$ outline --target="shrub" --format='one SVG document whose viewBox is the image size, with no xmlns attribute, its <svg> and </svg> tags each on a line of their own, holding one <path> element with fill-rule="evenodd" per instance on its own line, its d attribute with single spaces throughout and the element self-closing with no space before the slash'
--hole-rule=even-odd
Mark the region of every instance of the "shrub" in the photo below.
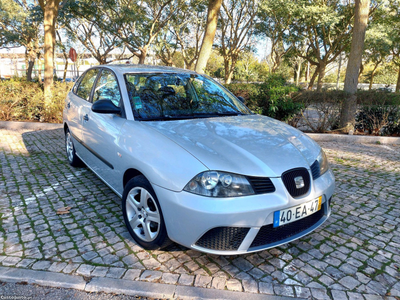
<svg viewBox="0 0 400 300">
<path fill-rule="evenodd" d="M 236 96 L 242 96 L 245 100 L 245 104 L 254 112 L 275 118 L 279 120 L 285 121 L 289 120 L 299 113 L 302 108 L 302 104 L 294 102 L 292 96 L 295 93 L 300 89 L 293 85 L 287 85 L 284 77 L 277 75 L 270 75 L 264 83 L 258 83 L 246 84 L 238 83 L 226 85 L 227 88 Z"/>
<path fill-rule="evenodd" d="M 357 101 L 359 105 L 359 109 L 356 116 L 356 131 L 377 135 L 400 135 L 400 94 L 374 90 L 372 91 L 359 91 L 357 94 Z"/>
<path fill-rule="evenodd" d="M 333 130 L 337 128 L 340 115 L 341 102 L 347 97 L 347 93 L 343 91 L 329 90 L 330 91 L 325 90 L 321 91 L 303 91 L 295 95 L 294 98 L 296 102 L 302 103 L 304 108 L 301 112 L 301 119 L 297 125 L 302 126 L 307 130 L 322 133 L 329 130 Z"/>
<path fill-rule="evenodd" d="M 0 119 L 7 121 L 32 121 L 55 122 L 62 122 L 62 112 L 65 98 L 72 85 L 71 83 L 65 83 L 55 82 L 53 92 L 53 101 L 45 109 L 43 90 L 43 84 L 36 82 L 29 82 L 20 78 L 12 78 L 10 81 L 0 81 Z"/>
<path fill-rule="evenodd" d="M 400 95 L 394 93 L 373 90 L 369 91 L 357 91 L 357 105 L 356 124 L 355 129 L 362 133 L 366 132 L 370 134 L 400 135 L 400 126 L 399 122 L 400 112 Z M 302 117 L 300 124 L 306 125 L 306 128 L 314 132 L 325 132 L 329 130 L 337 129 L 340 115 L 340 109 L 343 101 L 348 95 L 345 91 L 328 90 L 318 92 L 316 91 L 303 91 L 295 95 L 295 101 L 302 103 L 306 109 L 302 111 Z"/>
</svg>

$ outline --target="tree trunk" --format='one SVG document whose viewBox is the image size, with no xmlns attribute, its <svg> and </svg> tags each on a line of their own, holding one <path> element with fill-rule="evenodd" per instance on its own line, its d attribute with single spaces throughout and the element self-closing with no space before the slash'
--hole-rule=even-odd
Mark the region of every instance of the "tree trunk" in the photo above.
<svg viewBox="0 0 400 300">
<path fill-rule="evenodd" d="M 336 90 L 339 90 L 340 75 L 342 60 L 342 55 L 340 52 L 339 56 L 339 60 L 338 71 L 337 75 Z"/>
<path fill-rule="evenodd" d="M 233 69 L 231 69 L 230 71 L 229 69 L 228 76 L 226 78 L 225 82 L 226 84 L 230 84 L 232 80 L 233 74 Z"/>
<path fill-rule="evenodd" d="M 298 86 L 299 84 L 301 72 L 301 65 L 303 64 L 299 63 L 298 63 L 297 67 L 297 71 L 295 72 L 297 72 L 296 77 L 296 85 Z"/>
<path fill-rule="evenodd" d="M 144 49 L 140 50 L 140 55 L 138 56 L 139 60 L 139 64 L 145 64 L 145 60 L 147 55 L 147 48 L 142 48 Z"/>
<path fill-rule="evenodd" d="M 400 93 L 400 64 L 399 66 L 398 77 L 395 91 L 396 93 Z"/>
<path fill-rule="evenodd" d="M 44 12 L 44 61 L 45 65 L 44 84 L 44 88 L 45 106 L 48 106 L 52 100 L 53 71 L 54 62 L 55 26 L 55 20 L 58 14 L 58 5 L 59 1 L 55 0 L 48 0 L 45 4 L 41 5 L 42 9 Z"/>
<path fill-rule="evenodd" d="M 314 83 L 315 80 L 319 72 L 319 66 L 317 66 L 311 78 L 308 86 L 308 90 L 312 90 Z"/>
<path fill-rule="evenodd" d="M 224 59 L 224 76 L 225 84 L 229 84 L 231 82 L 228 82 L 228 77 L 230 72 L 229 65 L 229 61 L 228 59 Z"/>
<path fill-rule="evenodd" d="M 371 76 L 369 86 L 369 90 L 373 89 L 372 88 L 374 76 L 374 71 L 375 71 L 374 69 L 371 73 Z"/>
<path fill-rule="evenodd" d="M 325 75 L 326 68 L 326 64 L 325 62 L 321 62 L 319 67 L 318 78 L 317 87 L 317 91 L 321 91 L 322 90 L 322 86 L 323 82 L 322 81 Z"/>
<path fill-rule="evenodd" d="M 358 81 L 359 83 L 364 70 L 364 65 L 362 63 L 361 61 L 361 63 L 358 77 Z"/>
<path fill-rule="evenodd" d="M 28 67 L 26 73 L 27 81 L 31 81 L 32 79 L 32 73 L 35 62 L 34 60 L 30 60 L 28 63 Z"/>
<path fill-rule="evenodd" d="M 68 67 L 68 58 L 66 58 L 66 60 L 64 68 L 63 78 L 63 82 L 65 82 L 66 78 L 67 71 Z"/>
<path fill-rule="evenodd" d="M 29 58 L 28 49 L 26 49 L 25 52 L 25 62 L 26 80 L 29 81 L 31 80 L 29 79 L 28 78 L 28 72 Z"/>
<path fill-rule="evenodd" d="M 310 75 L 309 77 L 310 71 L 310 63 L 311 62 L 307 61 L 307 68 L 305 77 L 305 81 L 308 82 Z"/>
<path fill-rule="evenodd" d="M 39 83 L 42 83 L 42 75 L 41 71 L 42 71 L 41 67 L 40 60 L 38 60 L 38 77 Z"/>
<path fill-rule="evenodd" d="M 190 62 L 186 63 L 185 61 L 186 67 L 185 65 L 185 69 L 192 70 L 193 70 L 193 62 Z"/>
<path fill-rule="evenodd" d="M 348 132 L 354 129 L 356 108 L 356 94 L 357 89 L 359 72 L 362 61 L 362 54 L 364 49 L 365 35 L 368 20 L 370 0 L 355 0 L 355 11 L 353 33 L 349 58 L 347 67 L 344 87 L 344 91 L 348 92 L 351 95 L 343 101 L 342 106 L 340 120 L 340 126 L 344 132 Z"/>
<path fill-rule="evenodd" d="M 202 44 L 196 64 L 195 71 L 199 73 L 203 73 L 207 65 L 208 60 L 211 53 L 213 43 L 217 26 L 218 16 L 222 2 L 222 0 L 209 0 L 208 7 L 207 21 L 205 33 L 203 39 Z"/>
</svg>

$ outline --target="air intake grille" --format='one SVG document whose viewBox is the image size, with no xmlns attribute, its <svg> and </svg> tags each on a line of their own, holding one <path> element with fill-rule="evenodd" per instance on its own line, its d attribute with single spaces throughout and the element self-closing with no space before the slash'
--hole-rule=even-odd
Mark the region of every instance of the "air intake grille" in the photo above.
<svg viewBox="0 0 400 300">
<path fill-rule="evenodd" d="M 196 243 L 196 245 L 205 248 L 215 250 L 237 250 L 248 232 L 250 228 L 230 227 L 217 227 L 210 230 L 203 235 Z"/>
<path fill-rule="evenodd" d="M 291 196 L 295 198 L 303 195 L 307 193 L 310 187 L 310 179 L 309 172 L 304 168 L 297 168 L 284 172 L 282 175 L 282 179 L 284 184 Z M 301 189 L 296 187 L 295 178 L 300 177 L 300 175 L 303 179 L 304 185 Z"/>
<path fill-rule="evenodd" d="M 316 160 L 311 166 L 311 170 L 312 176 L 314 180 L 320 177 L 320 166 L 318 161 Z"/>
<path fill-rule="evenodd" d="M 324 214 L 324 208 L 322 207 L 319 211 L 309 216 L 294 222 L 274 228 L 273 224 L 262 226 L 252 243 L 249 250 L 254 247 L 264 246 L 284 240 L 300 233 L 308 229 L 320 221 Z"/>
<path fill-rule="evenodd" d="M 251 185 L 255 193 L 258 194 L 272 193 L 275 192 L 275 188 L 271 180 L 267 177 L 250 177 L 248 176 L 247 178 Z"/>
</svg>

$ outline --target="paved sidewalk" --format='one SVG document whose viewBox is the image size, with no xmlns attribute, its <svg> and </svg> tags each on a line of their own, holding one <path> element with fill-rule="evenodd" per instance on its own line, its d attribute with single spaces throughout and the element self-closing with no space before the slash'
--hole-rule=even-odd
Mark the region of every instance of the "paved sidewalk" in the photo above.
<svg viewBox="0 0 400 300">
<path fill-rule="evenodd" d="M 109 278 L 212 289 L 316 299 L 395 299 L 400 296 L 400 145 L 353 144 L 332 142 L 321 142 L 328 156 L 337 179 L 337 187 L 333 202 L 333 212 L 331 218 L 317 231 L 301 239 L 286 245 L 257 253 L 239 256 L 218 256 L 204 254 L 175 245 L 164 251 L 144 251 L 131 239 L 123 223 L 119 198 L 88 169 L 70 167 L 66 162 L 62 129 L 35 131 L 29 129 L 15 130 L 0 129 L 0 266 L 7 267 L 29 269 L 84 276 L 88 282 Z M 56 215 L 57 208 L 72 206 L 70 214 Z"/>
</svg>

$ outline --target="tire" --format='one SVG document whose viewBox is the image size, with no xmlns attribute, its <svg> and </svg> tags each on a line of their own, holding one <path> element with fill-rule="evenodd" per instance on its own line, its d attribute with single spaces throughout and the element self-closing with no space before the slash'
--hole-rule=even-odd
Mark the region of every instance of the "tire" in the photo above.
<svg viewBox="0 0 400 300">
<path fill-rule="evenodd" d="M 126 185 L 123 193 L 122 204 L 123 215 L 126 226 L 133 239 L 143 248 L 149 250 L 153 250 L 165 248 L 172 243 L 168 236 L 160 205 L 156 195 L 149 181 L 144 176 L 140 175 L 131 179 Z"/>
<path fill-rule="evenodd" d="M 82 161 L 76 154 L 75 148 L 73 144 L 72 137 L 71 133 L 70 132 L 68 128 L 65 133 L 65 147 L 67 158 L 68 161 L 71 166 L 75 167 L 79 167 L 84 166 L 84 163 Z"/>
</svg>

